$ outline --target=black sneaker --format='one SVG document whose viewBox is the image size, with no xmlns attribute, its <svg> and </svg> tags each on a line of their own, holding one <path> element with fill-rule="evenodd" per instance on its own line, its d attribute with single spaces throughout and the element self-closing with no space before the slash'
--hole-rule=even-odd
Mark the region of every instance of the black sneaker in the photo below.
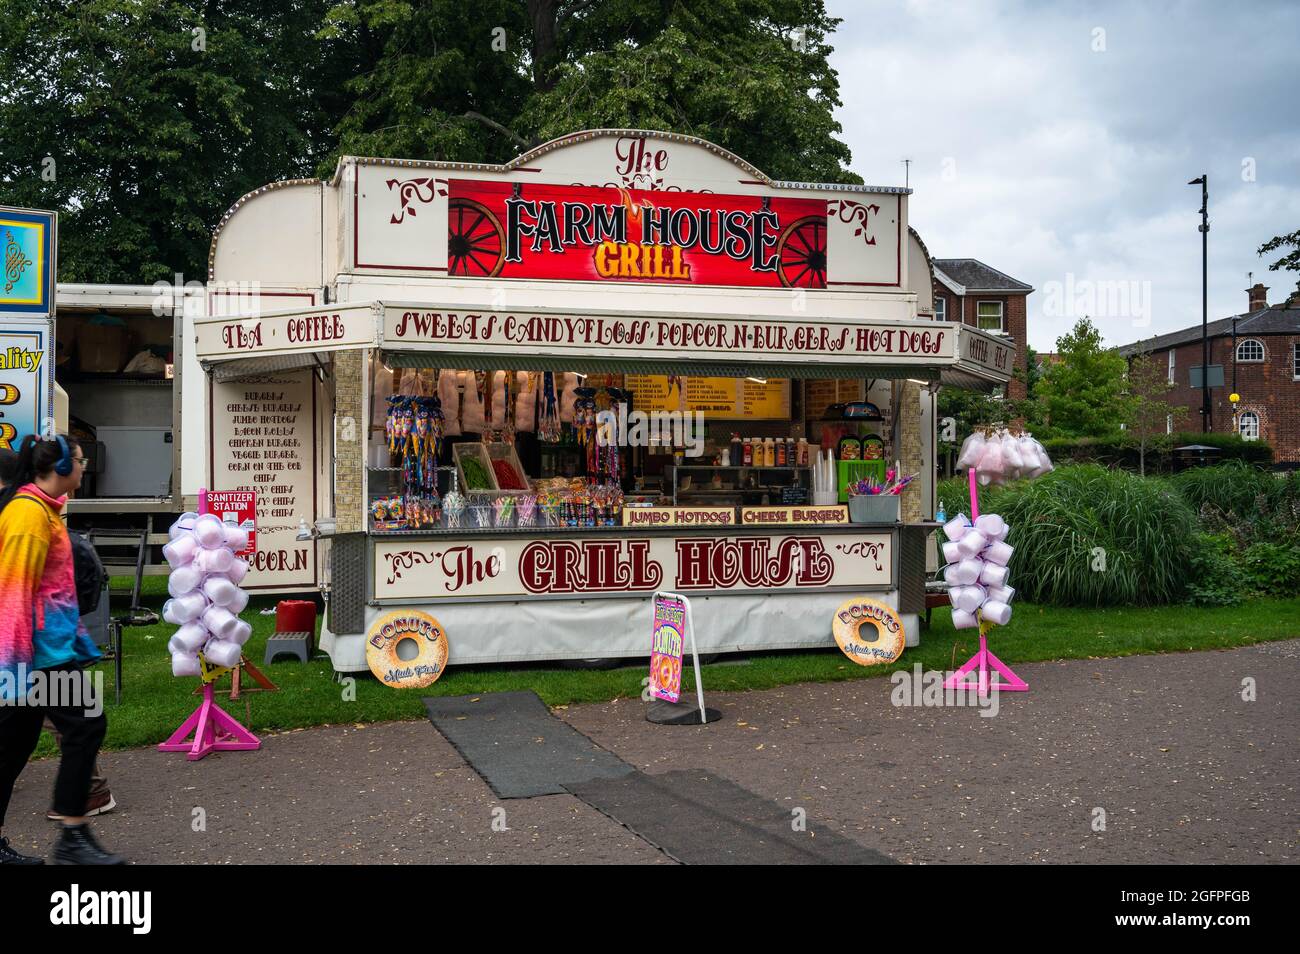
<svg viewBox="0 0 1300 954">
<path fill-rule="evenodd" d="M 84 824 L 73 826 L 62 826 L 60 838 L 53 851 L 52 863 L 58 865 L 122 865 L 127 863 L 124 858 L 106 851 L 97 843 L 88 825 Z"/>
<path fill-rule="evenodd" d="M 44 860 L 40 858 L 21 854 L 10 846 L 8 839 L 0 838 L 0 864 L 25 865 L 44 865 Z"/>
</svg>

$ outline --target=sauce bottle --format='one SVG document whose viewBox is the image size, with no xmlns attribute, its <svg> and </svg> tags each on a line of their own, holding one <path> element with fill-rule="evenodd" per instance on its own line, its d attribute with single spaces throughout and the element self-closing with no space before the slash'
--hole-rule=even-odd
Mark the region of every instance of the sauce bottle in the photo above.
<svg viewBox="0 0 1300 954">
<path fill-rule="evenodd" d="M 751 466 L 753 463 L 753 445 L 750 438 L 743 438 L 742 461 L 744 466 Z"/>
</svg>

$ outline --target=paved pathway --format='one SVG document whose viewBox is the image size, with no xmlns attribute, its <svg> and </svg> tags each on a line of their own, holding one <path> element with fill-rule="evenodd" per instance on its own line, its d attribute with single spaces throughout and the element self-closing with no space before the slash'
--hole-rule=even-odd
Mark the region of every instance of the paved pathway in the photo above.
<svg viewBox="0 0 1300 954">
<path fill-rule="evenodd" d="M 661 727 L 643 721 L 641 702 L 628 700 L 556 710 L 558 716 L 651 775 L 674 768 L 704 768 L 807 815 L 809 827 L 826 826 L 905 862 L 1296 862 L 1300 773 L 1300 639 L 1228 651 L 1019 665 L 1032 691 L 1005 697 L 995 718 L 981 717 L 978 708 L 894 707 L 888 680 L 874 679 L 711 696 L 725 720 L 707 727 Z M 384 863 L 463 862 L 668 863 L 662 853 L 568 794 L 502 802 L 427 722 L 300 730 L 268 736 L 260 754 L 217 754 L 195 764 L 150 750 L 108 753 L 103 759 L 121 808 L 95 822 L 104 843 L 138 862 Z M 5 833 L 23 850 L 45 851 L 55 831 L 43 818 L 56 764 L 50 760 L 30 766 L 18 784 Z M 1257 702 L 1242 701 L 1242 680 L 1256 681 Z M 1105 832 L 1092 829 L 1097 808 L 1105 810 Z M 206 831 L 195 831 L 196 808 L 204 810 Z"/>
</svg>

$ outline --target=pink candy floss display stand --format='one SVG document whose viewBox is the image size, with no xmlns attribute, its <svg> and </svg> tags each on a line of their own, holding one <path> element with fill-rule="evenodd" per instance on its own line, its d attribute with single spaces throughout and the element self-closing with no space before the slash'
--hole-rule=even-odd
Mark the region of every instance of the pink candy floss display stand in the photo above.
<svg viewBox="0 0 1300 954">
<path fill-rule="evenodd" d="M 260 748 L 260 740 L 218 705 L 214 702 L 213 685 L 210 680 L 203 685 L 203 701 L 168 740 L 158 746 L 160 752 L 186 752 L 188 761 L 197 761 L 213 751 L 233 751 L 256 750 Z M 207 490 L 199 489 L 199 514 L 208 513 Z"/>
<path fill-rule="evenodd" d="M 992 624 L 984 620 L 981 615 L 979 631 L 979 651 L 945 681 L 944 689 L 964 689 L 976 684 L 979 696 L 987 696 L 990 689 L 1010 691 L 1027 691 L 1029 687 L 1017 674 L 988 649 L 986 635 Z M 971 516 L 972 523 L 979 517 L 976 472 L 973 467 L 968 470 L 970 490 Z M 992 670 L 998 672 L 1005 678 L 1005 682 L 994 681 L 991 677 Z M 974 673 L 974 679 L 969 678 Z"/>
</svg>

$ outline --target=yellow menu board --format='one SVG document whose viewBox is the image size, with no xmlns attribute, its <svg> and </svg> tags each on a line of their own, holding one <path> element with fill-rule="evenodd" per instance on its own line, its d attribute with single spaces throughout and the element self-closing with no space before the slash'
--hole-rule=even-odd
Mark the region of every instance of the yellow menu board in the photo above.
<svg viewBox="0 0 1300 954">
<path fill-rule="evenodd" d="M 755 380 L 715 377 L 678 377 L 671 380 L 666 376 L 627 374 L 624 387 L 633 392 L 635 408 L 642 411 L 701 411 L 706 418 L 727 419 L 789 419 L 791 412 L 791 392 L 789 379 L 770 379 L 763 383 Z"/>
<path fill-rule="evenodd" d="M 624 376 L 624 388 L 633 392 L 635 408 L 643 411 L 661 410 L 680 411 L 683 391 L 681 378 L 672 379 L 671 384 L 668 376 L 628 374 Z"/>
</svg>

